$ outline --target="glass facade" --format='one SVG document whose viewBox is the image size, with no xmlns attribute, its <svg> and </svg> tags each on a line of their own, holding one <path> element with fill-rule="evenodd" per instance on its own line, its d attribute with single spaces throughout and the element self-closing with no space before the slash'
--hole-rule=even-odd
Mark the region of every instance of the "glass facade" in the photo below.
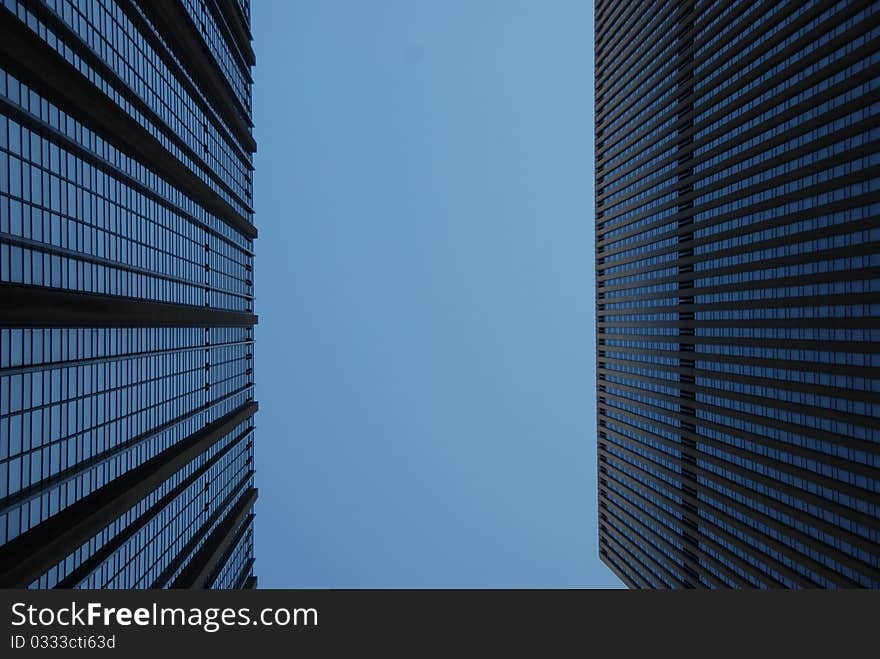
<svg viewBox="0 0 880 659">
<path fill-rule="evenodd" d="M 253 544 L 254 471 L 253 328 L 254 324 L 252 175 L 251 70 L 254 63 L 247 0 L 0 0 L 0 323 L 0 586 L 40 588 L 238 588 L 255 586 Z"/>
<path fill-rule="evenodd" d="M 629 587 L 644 588 L 880 588 L 880 119 L 880 2 L 737 0 L 599 0 L 596 4 L 596 182 L 597 362 L 600 557 Z"/>
</svg>

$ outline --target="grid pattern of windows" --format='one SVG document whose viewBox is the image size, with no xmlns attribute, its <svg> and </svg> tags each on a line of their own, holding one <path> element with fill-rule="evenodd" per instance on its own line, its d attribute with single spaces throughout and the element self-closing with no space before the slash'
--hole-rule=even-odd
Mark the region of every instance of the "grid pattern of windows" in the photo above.
<svg viewBox="0 0 880 659">
<path fill-rule="evenodd" d="M 0 296 L 16 301 L 2 311 L 0 333 L 0 585 L 39 588 L 252 587 L 254 478 L 253 257 L 251 95 L 251 53 L 248 1 L 192 0 L 146 3 L 133 0 L 0 0 L 0 238 Z"/>
<path fill-rule="evenodd" d="M 599 0 L 596 9 L 596 223 L 600 556 L 630 587 L 880 587 L 880 224 L 880 136 L 876 88 L 880 82 L 880 2 L 813 2 L 722 0 L 655 1 Z"/>
</svg>

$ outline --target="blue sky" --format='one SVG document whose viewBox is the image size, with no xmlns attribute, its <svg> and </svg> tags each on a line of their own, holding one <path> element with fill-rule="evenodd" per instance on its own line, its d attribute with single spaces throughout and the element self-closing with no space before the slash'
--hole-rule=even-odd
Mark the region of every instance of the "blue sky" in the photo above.
<svg viewBox="0 0 880 659">
<path fill-rule="evenodd" d="M 581 0 L 254 0 L 251 11 L 257 58 L 254 94 L 256 133 L 257 309 L 258 485 L 256 569 L 262 587 L 619 587 L 619 581 L 598 561 L 596 539 L 593 228 L 592 3 Z"/>
</svg>

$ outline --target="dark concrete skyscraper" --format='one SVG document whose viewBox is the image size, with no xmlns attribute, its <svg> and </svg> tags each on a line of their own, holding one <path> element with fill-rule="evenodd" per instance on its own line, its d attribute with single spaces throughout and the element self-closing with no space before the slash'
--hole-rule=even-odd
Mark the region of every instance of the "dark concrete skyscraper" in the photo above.
<svg viewBox="0 0 880 659">
<path fill-rule="evenodd" d="M 248 0 L 0 0 L 0 586 L 117 588 L 204 587 L 253 587 L 253 413 L 253 260 L 251 86 L 252 54 Z"/>
<path fill-rule="evenodd" d="M 630 587 L 880 587 L 880 2 L 739 0 L 599 0 L 596 7 L 596 214 L 600 556 Z"/>
</svg>

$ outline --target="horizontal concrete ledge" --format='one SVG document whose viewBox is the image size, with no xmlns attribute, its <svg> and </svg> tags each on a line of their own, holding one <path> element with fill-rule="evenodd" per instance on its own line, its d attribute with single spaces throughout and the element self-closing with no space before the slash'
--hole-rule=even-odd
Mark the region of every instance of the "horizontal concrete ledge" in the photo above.
<svg viewBox="0 0 880 659">
<path fill-rule="evenodd" d="M 11 328 L 56 327 L 251 327 L 257 324 L 258 318 L 253 313 L 222 310 L 204 307 L 158 302 L 125 297 L 94 294 L 36 286 L 2 283 L 0 287 L 0 298 L 5 302 L 0 309 L 0 327 Z"/>
<path fill-rule="evenodd" d="M 227 78 L 219 71 L 216 62 L 198 28 L 180 0 L 162 2 L 146 2 L 139 5 L 152 23 L 162 34 L 181 62 L 186 66 L 197 83 L 214 101 L 215 107 L 227 114 L 236 113 L 245 121 L 248 126 L 252 126 L 252 118 L 246 108 L 240 102 Z M 246 78 L 251 81 L 251 70 L 244 70 Z"/>
<path fill-rule="evenodd" d="M 212 537 L 207 540 L 202 550 L 211 549 L 210 557 L 205 558 L 199 569 L 200 575 L 192 587 L 207 589 L 213 589 L 222 571 L 223 571 L 233 556 L 249 528 L 252 528 L 255 514 L 250 512 L 253 508 L 254 499 L 245 514 L 229 520 L 227 531 L 216 543 L 211 543 Z M 253 559 L 250 558 L 234 577 L 233 588 L 241 579 L 241 569 L 246 569 L 249 575 Z M 234 535 L 230 535 L 229 530 L 236 529 Z"/>
<path fill-rule="evenodd" d="M 217 0 L 216 3 L 208 3 L 209 8 L 213 10 L 219 10 L 239 48 L 246 63 L 251 66 L 256 65 L 256 58 L 252 46 L 252 37 L 249 22 L 238 5 L 234 0 Z"/>
<path fill-rule="evenodd" d="M 255 516 L 252 511 L 238 526 L 235 535 L 226 545 L 222 555 L 215 563 L 209 575 L 204 580 L 201 587 L 206 589 L 210 589 L 214 588 L 217 581 L 225 567 L 232 559 L 234 554 L 238 548 L 249 528 L 252 528 Z M 246 574 L 250 574 L 250 567 L 249 562 L 255 560 L 251 557 L 238 571 L 235 575 L 235 579 L 232 583 L 233 588 L 243 580 L 243 570 L 246 570 Z"/>
<path fill-rule="evenodd" d="M 105 94 L 68 61 L 39 38 L 37 34 L 4 7 L 0 7 L 0 58 L 13 74 L 22 77 L 22 81 L 52 102 L 67 110 L 89 128 L 94 129 L 127 154 L 134 157 L 162 178 L 172 183 L 243 236 L 252 240 L 257 237 L 257 229 L 236 209 L 182 162 L 172 155 L 158 139 Z"/>
<path fill-rule="evenodd" d="M 76 568 L 56 585 L 56 589 L 74 588 L 84 580 L 121 547 L 143 529 L 164 510 L 173 503 L 225 456 L 241 446 L 244 439 L 253 433 L 253 426 L 249 426 L 222 449 L 217 452 L 154 504 Z"/>
<path fill-rule="evenodd" d="M 240 571 L 239 576 L 234 586 L 234 589 L 239 590 L 245 589 L 250 580 L 254 580 L 254 585 L 256 581 L 256 577 L 251 574 L 256 560 L 251 556 Z M 246 588 L 251 589 L 253 588 Z"/>
<path fill-rule="evenodd" d="M 139 466 L 121 475 L 104 486 L 12 540 L 0 549 L 0 588 L 24 588 L 141 500 L 177 471 L 253 416 L 259 407 L 252 401 L 213 422 Z"/>
<path fill-rule="evenodd" d="M 225 551 L 234 538 L 235 531 L 251 513 L 259 491 L 253 487 L 246 487 L 233 504 L 231 497 L 241 488 L 236 488 L 217 510 L 179 553 L 177 559 L 172 564 L 175 568 L 187 563 L 169 587 L 175 589 L 202 589 L 206 587 L 206 581 L 218 564 Z M 222 520 L 213 529 L 196 552 L 192 554 L 195 544 L 202 539 L 213 524 L 217 521 L 224 510 L 228 510 Z M 153 587 L 167 583 L 167 569 Z M 248 472 L 246 479 L 252 478 L 253 472 Z"/>
</svg>

